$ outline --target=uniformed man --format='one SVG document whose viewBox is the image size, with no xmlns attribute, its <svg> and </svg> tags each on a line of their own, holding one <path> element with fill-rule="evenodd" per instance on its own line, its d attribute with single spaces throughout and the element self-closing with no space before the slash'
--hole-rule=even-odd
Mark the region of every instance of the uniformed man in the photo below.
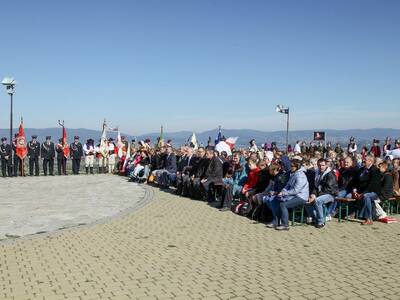
<svg viewBox="0 0 400 300">
<path fill-rule="evenodd" d="M 57 161 L 58 175 L 67 175 L 66 170 L 67 158 L 65 157 L 64 150 L 63 139 L 61 138 L 60 137 L 59 142 L 56 147 L 57 157 Z"/>
<path fill-rule="evenodd" d="M 85 156 L 85 166 L 86 174 L 89 174 L 89 168 L 90 170 L 90 174 L 93 174 L 94 160 L 95 151 L 94 146 L 94 140 L 89 138 L 83 147 L 83 149 Z"/>
<path fill-rule="evenodd" d="M 55 151 L 55 147 L 53 142 L 51 142 L 51 136 L 46 136 L 46 140 L 41 146 L 41 156 L 43 159 L 43 167 L 44 175 L 47 176 L 48 170 L 50 175 L 50 176 L 54 176 L 54 165 Z"/>
<path fill-rule="evenodd" d="M 79 141 L 79 136 L 75 136 L 74 138 L 74 142 L 70 144 L 70 156 L 72 159 L 72 170 L 74 175 L 78 175 L 79 173 L 80 166 L 81 160 L 83 156 L 83 149 L 82 145 Z"/>
<path fill-rule="evenodd" d="M 1 140 L 0 150 L 1 166 L 2 172 L 2 176 L 5 177 L 8 175 L 10 177 L 12 176 L 11 157 L 12 153 L 12 149 L 11 145 L 7 144 L 7 138 L 3 137 Z"/>
<path fill-rule="evenodd" d="M 116 160 L 116 147 L 113 141 L 114 141 L 113 138 L 109 138 L 108 143 L 108 149 L 109 153 L 108 158 L 108 172 L 111 174 L 115 173 L 114 172 Z"/>
<path fill-rule="evenodd" d="M 35 168 L 35 176 L 39 176 L 39 166 L 40 148 L 40 144 L 37 140 L 37 135 L 33 135 L 31 141 L 27 144 L 28 148 L 29 168 L 29 172 L 30 176 L 33 176 L 33 171 Z"/>
</svg>

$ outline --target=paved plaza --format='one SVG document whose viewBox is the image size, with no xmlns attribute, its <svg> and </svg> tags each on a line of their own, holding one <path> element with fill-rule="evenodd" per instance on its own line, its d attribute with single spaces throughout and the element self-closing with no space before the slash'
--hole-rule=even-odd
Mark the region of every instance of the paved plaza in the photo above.
<svg viewBox="0 0 400 300">
<path fill-rule="evenodd" d="M 15 240 L 8 239 L 0 243 L 0 299 L 190 299 L 400 299 L 399 251 L 400 247 L 400 224 L 375 224 L 370 227 L 364 227 L 355 222 L 339 223 L 335 220 L 329 223 L 325 229 L 318 230 L 310 226 L 295 226 L 288 232 L 276 232 L 252 221 L 229 212 L 220 212 L 205 203 L 178 197 L 151 187 L 130 184 L 131 193 L 124 188 L 124 194 L 127 200 L 132 199 L 132 193 L 141 193 L 141 203 L 149 203 L 140 208 L 96 224 L 62 230 L 49 235 L 43 234 Z M 91 193 L 99 194 L 106 193 L 107 184 L 99 184 L 94 190 L 85 192 L 82 187 L 90 188 L 89 182 L 95 178 L 101 181 L 102 177 L 79 176 L 82 202 Z M 108 176 L 115 186 L 115 194 L 122 195 L 116 190 L 128 184 L 124 178 Z"/>
</svg>

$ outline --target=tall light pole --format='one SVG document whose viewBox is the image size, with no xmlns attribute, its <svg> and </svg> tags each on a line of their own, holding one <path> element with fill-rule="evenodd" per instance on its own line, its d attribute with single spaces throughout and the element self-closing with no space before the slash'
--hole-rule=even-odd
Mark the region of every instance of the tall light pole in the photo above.
<svg viewBox="0 0 400 300">
<path fill-rule="evenodd" d="M 286 152 L 288 152 L 288 145 L 289 127 L 289 107 L 285 107 L 282 105 L 277 105 L 276 108 L 276 112 L 280 113 L 285 114 L 287 115 L 286 134 Z"/>
<path fill-rule="evenodd" d="M 10 146 L 12 147 L 13 135 L 13 95 L 15 91 L 15 89 L 16 81 L 11 77 L 5 77 L 2 82 L 2 83 L 6 88 L 7 93 L 10 95 L 10 134 Z M 11 154 L 10 160 L 11 162 L 11 173 L 13 174 L 14 171 L 13 150 L 12 148 Z"/>
</svg>

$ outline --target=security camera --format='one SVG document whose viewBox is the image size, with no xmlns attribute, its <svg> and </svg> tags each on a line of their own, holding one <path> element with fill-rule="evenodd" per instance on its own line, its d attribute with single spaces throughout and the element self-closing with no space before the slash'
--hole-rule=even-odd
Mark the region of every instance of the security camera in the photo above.
<svg viewBox="0 0 400 300">
<path fill-rule="evenodd" d="M 2 82 L 3 85 L 8 86 L 14 86 L 16 83 L 17 82 L 13 79 L 15 78 L 9 77 L 5 77 Z"/>
</svg>

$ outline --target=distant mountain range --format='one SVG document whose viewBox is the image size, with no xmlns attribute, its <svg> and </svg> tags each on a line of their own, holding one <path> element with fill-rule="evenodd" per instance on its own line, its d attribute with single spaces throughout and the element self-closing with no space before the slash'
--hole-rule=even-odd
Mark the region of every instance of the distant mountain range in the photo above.
<svg viewBox="0 0 400 300">
<path fill-rule="evenodd" d="M 387 136 L 393 139 L 400 137 L 400 129 L 384 128 L 373 128 L 371 129 L 358 129 L 336 130 L 333 129 L 317 130 L 326 132 L 326 140 L 334 143 L 338 142 L 342 144 L 346 144 L 351 136 L 355 137 L 359 145 L 371 144 L 373 138 L 380 139 L 382 143 Z M 286 131 L 263 131 L 248 129 L 222 129 L 222 135 L 226 137 L 238 137 L 237 146 L 247 146 L 249 141 L 254 138 L 260 146 L 262 143 L 275 141 L 279 145 L 285 144 Z M 25 133 L 28 139 L 35 133 L 40 141 L 44 140 L 47 135 L 52 136 L 53 142 L 61 137 L 61 128 L 47 128 L 41 129 L 29 128 L 25 128 Z M 87 138 L 92 138 L 96 141 L 101 137 L 101 131 L 81 128 L 76 129 L 67 129 L 68 140 L 72 141 L 74 136 L 78 135 L 83 143 Z M 164 140 L 172 139 L 174 146 L 185 144 L 192 134 L 192 131 L 182 131 L 178 132 L 164 132 Z M 295 130 L 289 132 L 289 143 L 293 145 L 296 140 L 312 141 L 313 137 L 313 130 Z M 213 142 L 218 133 L 218 129 L 210 130 L 196 133 L 198 142 L 206 145 L 210 136 Z M 133 139 L 142 140 L 149 138 L 153 142 L 155 142 L 160 133 L 152 133 L 136 136 L 129 134 L 121 133 L 121 135 L 125 135 L 129 141 Z M 9 137 L 9 129 L 0 129 L 0 136 Z M 117 132 L 109 132 L 107 136 L 116 138 Z M 14 134 L 19 129 L 14 129 Z"/>
</svg>

